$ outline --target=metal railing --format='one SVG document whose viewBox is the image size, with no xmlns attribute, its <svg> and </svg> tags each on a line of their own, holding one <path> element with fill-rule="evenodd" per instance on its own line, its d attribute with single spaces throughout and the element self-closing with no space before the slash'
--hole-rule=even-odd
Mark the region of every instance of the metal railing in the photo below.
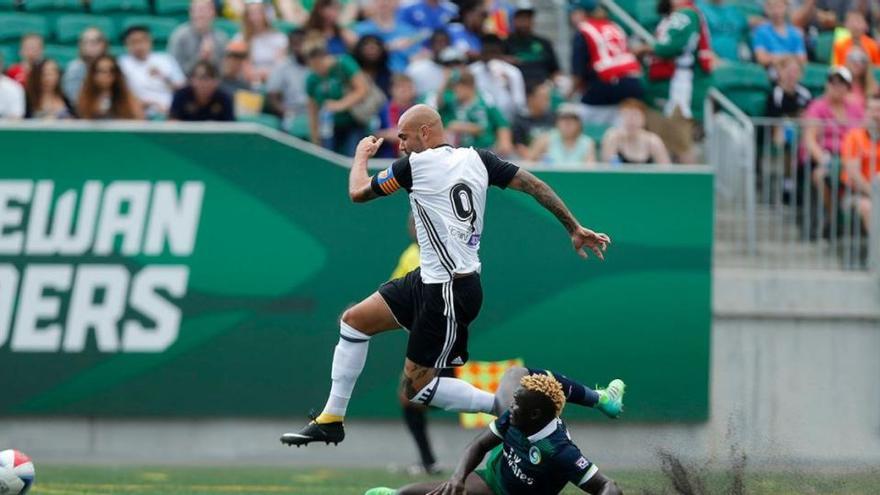
<svg viewBox="0 0 880 495">
<path fill-rule="evenodd" d="M 880 271 L 880 214 L 875 213 L 880 201 L 880 182 L 877 178 L 866 188 L 850 178 L 861 173 L 862 159 L 849 171 L 839 152 L 845 128 L 819 121 L 784 119 L 749 118 L 737 109 L 719 92 L 711 90 L 706 101 L 706 158 L 716 171 L 716 263 L 722 266 L 768 268 L 785 268 L 863 271 L 869 269 Z M 805 135 L 815 134 L 820 147 L 826 151 L 820 158 L 806 149 Z M 875 144 L 866 159 L 873 171 L 878 159 Z M 869 214 L 871 204 L 875 205 L 874 214 Z M 863 122 L 850 124 L 861 128 Z"/>
<path fill-rule="evenodd" d="M 601 5 L 609 12 L 613 15 L 631 31 L 636 36 L 640 38 L 647 43 L 651 45 L 656 44 L 656 38 L 625 10 L 621 7 L 613 0 L 601 0 Z"/>
</svg>

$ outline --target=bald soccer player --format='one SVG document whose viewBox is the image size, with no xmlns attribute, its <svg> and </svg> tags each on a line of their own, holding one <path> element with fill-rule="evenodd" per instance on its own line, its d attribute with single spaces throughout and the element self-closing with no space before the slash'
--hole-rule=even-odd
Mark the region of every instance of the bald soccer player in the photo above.
<svg viewBox="0 0 880 495">
<path fill-rule="evenodd" d="M 382 285 L 378 291 L 344 312 L 340 324 L 340 338 L 335 348 L 331 371 L 331 390 L 323 412 L 297 433 L 285 433 L 280 440 L 285 444 L 300 446 L 312 442 L 337 443 L 345 439 L 343 420 L 356 382 L 365 364 L 370 339 L 379 333 L 404 327 L 409 330 L 403 384 L 407 398 L 413 402 L 453 411 L 499 413 L 506 409 L 504 402 L 462 380 L 440 375 L 440 370 L 463 365 L 468 359 L 467 345 L 468 327 L 479 313 L 483 299 L 478 252 L 482 233 L 487 190 L 490 185 L 522 191 L 532 196 L 561 222 L 568 233 L 575 252 L 585 259 L 589 249 L 601 260 L 610 240 L 608 236 L 583 227 L 551 188 L 532 174 L 482 149 L 452 147 L 444 142 L 444 131 L 440 115 L 428 105 L 417 105 L 404 112 L 398 123 L 400 146 L 406 155 L 375 176 L 368 176 L 367 163 L 384 141 L 368 135 L 358 143 L 349 178 L 349 194 L 353 202 L 365 202 L 392 194 L 402 188 L 409 194 L 420 250 L 420 268 Z M 623 386 L 616 381 L 600 394 L 591 390 L 590 401 L 597 400 L 600 410 L 603 397 L 619 412 Z"/>
</svg>

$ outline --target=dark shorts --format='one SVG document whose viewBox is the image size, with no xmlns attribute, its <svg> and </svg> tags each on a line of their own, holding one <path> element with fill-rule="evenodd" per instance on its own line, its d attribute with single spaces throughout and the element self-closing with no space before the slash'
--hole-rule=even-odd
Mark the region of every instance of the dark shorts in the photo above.
<svg viewBox="0 0 880 495">
<path fill-rule="evenodd" d="M 388 305 L 397 321 L 410 332 L 407 348 L 406 358 L 423 367 L 442 368 L 461 366 L 468 360 L 467 344 L 469 324 L 477 317 L 481 307 L 483 296 L 479 274 L 474 273 L 445 283 L 427 284 L 422 281 L 419 268 L 402 277 L 389 281 L 381 286 L 378 291 Z"/>
</svg>

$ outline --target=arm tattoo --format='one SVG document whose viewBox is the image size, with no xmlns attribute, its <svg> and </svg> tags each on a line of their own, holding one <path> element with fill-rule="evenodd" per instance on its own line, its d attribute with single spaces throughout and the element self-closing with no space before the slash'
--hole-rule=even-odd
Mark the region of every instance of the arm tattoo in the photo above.
<svg viewBox="0 0 880 495">
<path fill-rule="evenodd" d="M 519 169 L 508 187 L 522 191 L 534 197 L 542 206 L 553 214 L 563 225 L 570 234 L 578 227 L 578 222 L 568 208 L 551 187 L 529 172 L 523 169 Z"/>
</svg>

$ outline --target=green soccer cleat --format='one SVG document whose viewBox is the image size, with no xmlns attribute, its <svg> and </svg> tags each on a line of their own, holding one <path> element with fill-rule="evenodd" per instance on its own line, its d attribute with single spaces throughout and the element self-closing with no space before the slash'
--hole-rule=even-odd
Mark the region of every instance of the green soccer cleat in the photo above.
<svg viewBox="0 0 880 495">
<path fill-rule="evenodd" d="M 625 391 L 625 383 L 620 379 L 613 379 L 605 389 L 598 389 L 596 390 L 599 395 L 599 400 L 596 407 L 603 413 L 610 418 L 615 419 L 619 417 L 623 410 L 623 398 Z"/>
<path fill-rule="evenodd" d="M 377 487 L 367 490 L 364 495 L 397 495 L 397 490 L 389 488 L 383 487 Z"/>
</svg>

